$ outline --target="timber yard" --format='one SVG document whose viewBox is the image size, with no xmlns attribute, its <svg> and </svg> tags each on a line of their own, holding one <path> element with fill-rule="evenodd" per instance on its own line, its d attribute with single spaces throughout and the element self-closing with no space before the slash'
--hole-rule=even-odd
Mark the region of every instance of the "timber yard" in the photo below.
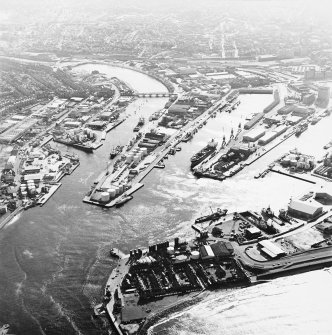
<svg viewBox="0 0 332 335">
<path fill-rule="evenodd" d="M 226 19 L 214 21 L 212 16 L 202 12 L 202 18 L 176 14 L 156 19 L 129 13 L 106 21 L 70 23 L 55 23 L 41 40 L 35 32 L 42 34 L 43 26 L 9 26 L 0 33 L 0 229 L 2 235 L 15 235 L 16 244 L 1 238 L 0 251 L 4 251 L 3 263 L 11 269 L 1 279 L 0 309 L 10 325 L 0 325 L 0 334 L 6 334 L 21 317 L 27 322 L 13 331 L 23 334 L 28 323 L 27 332 L 44 334 L 50 329 L 61 329 L 61 333 L 78 334 L 89 323 L 101 330 L 100 334 L 132 335 L 155 334 L 151 329 L 174 312 L 201 302 L 212 292 L 234 292 L 259 287 L 283 277 L 332 267 L 332 91 L 332 40 L 321 36 L 322 31 L 313 25 L 308 31 L 306 24 L 294 27 L 292 38 L 280 33 L 279 27 L 290 22 L 257 20 L 251 27 L 246 21 Z M 201 26 L 193 24 L 204 17 Z"/>
</svg>

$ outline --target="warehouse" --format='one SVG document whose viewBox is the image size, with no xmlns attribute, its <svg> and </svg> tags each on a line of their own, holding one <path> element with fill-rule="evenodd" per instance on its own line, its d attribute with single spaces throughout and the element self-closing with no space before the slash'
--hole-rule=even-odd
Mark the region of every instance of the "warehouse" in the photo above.
<svg viewBox="0 0 332 335">
<path fill-rule="evenodd" d="M 249 130 L 250 129 L 264 117 L 264 113 L 261 113 L 257 114 L 249 121 L 244 125 L 244 129 L 247 130 Z"/>
<path fill-rule="evenodd" d="M 252 239 L 256 239 L 261 236 L 261 231 L 257 227 L 253 226 L 248 228 L 245 230 L 245 234 L 247 238 L 247 239 L 252 240 Z"/>
<path fill-rule="evenodd" d="M 104 112 L 100 115 L 100 119 L 105 121 L 109 121 L 110 117 L 111 119 L 112 113 L 113 112 Z"/>
<path fill-rule="evenodd" d="M 273 131 L 266 133 L 264 136 L 259 139 L 258 144 L 261 145 L 265 145 L 272 141 L 273 140 L 278 136 L 276 132 Z"/>
<path fill-rule="evenodd" d="M 294 217 L 296 217 L 305 220 L 311 220 L 317 217 L 322 214 L 323 210 L 323 208 L 319 203 L 310 201 L 294 200 L 292 200 L 289 205 L 288 208 L 288 214 Z"/>
<path fill-rule="evenodd" d="M 258 243 L 259 248 L 260 246 L 262 252 L 272 258 L 276 258 L 281 257 L 286 255 L 286 252 L 274 243 L 269 240 L 263 240 L 259 242 Z"/>
<path fill-rule="evenodd" d="M 277 127 L 272 131 L 277 134 L 277 136 L 281 135 L 283 133 L 287 130 L 287 126 L 283 125 L 281 125 Z"/>
<path fill-rule="evenodd" d="M 250 142 L 254 142 L 258 140 L 260 138 L 265 135 L 265 130 L 262 128 L 258 128 L 250 131 L 243 136 L 243 141 Z"/>
</svg>

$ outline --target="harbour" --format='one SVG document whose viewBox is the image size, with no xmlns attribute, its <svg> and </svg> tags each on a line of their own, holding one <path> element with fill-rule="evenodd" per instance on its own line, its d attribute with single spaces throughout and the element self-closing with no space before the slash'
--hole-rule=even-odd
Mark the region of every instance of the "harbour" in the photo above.
<svg viewBox="0 0 332 335">
<path fill-rule="evenodd" d="M 19 219 L 5 229 L 7 241 L 2 240 L 1 254 L 11 259 L 9 243 L 16 245 L 20 256 L 19 263 L 26 262 L 33 264 L 37 261 L 46 262 L 53 258 L 50 273 L 56 273 L 54 279 L 48 282 L 50 274 L 46 273 L 39 279 L 32 277 L 34 272 L 40 273 L 38 269 L 32 268 L 29 272 L 31 277 L 25 282 L 24 295 L 33 291 L 33 282 L 41 286 L 46 283 L 46 294 L 38 290 L 35 298 L 30 298 L 28 303 L 31 307 L 37 299 L 50 304 L 50 311 L 55 307 L 48 296 L 52 293 L 53 298 L 73 311 L 78 309 L 71 293 L 65 290 L 65 286 L 72 285 L 74 294 L 88 309 L 83 313 L 76 313 L 70 317 L 71 322 L 93 333 L 98 326 L 98 322 L 90 318 L 89 300 L 98 301 L 105 287 L 105 273 L 117 265 L 109 257 L 109 249 L 114 246 L 119 247 L 128 252 L 139 244 L 143 246 L 147 244 L 173 238 L 175 230 L 183 237 L 192 234 L 190 224 L 194 218 L 206 213 L 208 204 L 215 208 L 222 204 L 231 211 L 267 206 L 267 202 L 262 195 L 266 194 L 267 179 L 271 196 L 268 201 L 271 206 L 278 208 L 292 195 L 307 190 L 307 183 L 296 183 L 287 189 L 289 182 L 281 177 L 270 175 L 256 183 L 253 177 L 256 172 L 263 169 L 288 148 L 308 146 L 311 136 L 310 132 L 323 133 L 324 124 L 318 123 L 316 128 L 311 128 L 299 138 L 292 137 L 279 146 L 251 165 L 245 177 L 242 170 L 232 179 L 225 180 L 222 187 L 218 181 L 195 179 L 190 172 L 190 157 L 204 146 L 209 139 L 219 137 L 220 141 L 224 133 L 229 134 L 232 128 L 245 120 L 245 110 L 251 110 L 255 107 L 263 109 L 271 100 L 271 96 L 242 96 L 239 108 L 230 114 L 219 114 L 198 131 L 189 142 L 182 142 L 186 149 L 169 156 L 164 169 L 153 169 L 144 181 L 145 186 L 122 209 L 112 209 L 112 224 L 109 214 L 97 207 L 84 205 L 81 200 L 87 189 L 96 179 L 108 162 L 108 156 L 113 145 L 126 144 L 132 136 L 132 129 L 138 121 L 126 119 L 131 125 L 126 133 L 127 123 L 123 123 L 109 133 L 103 146 L 94 153 L 95 157 L 79 151 L 75 151 L 80 159 L 81 168 L 76 170 L 46 204 L 41 208 L 37 207 L 30 211 L 25 211 Z M 44 236 L 49 248 L 43 255 L 33 248 L 27 248 L 34 258 L 21 247 L 23 241 L 35 241 L 35 233 Z M 55 322 L 71 331 L 72 325 L 65 316 L 51 317 L 43 322 L 45 326 Z M 323 155 L 323 146 L 331 139 L 315 137 L 319 142 L 310 150 Z M 146 112 L 151 113 L 161 108 L 166 101 L 151 98 L 152 109 Z M 22 271 L 16 269 L 14 260 L 8 271 L 19 276 Z M 285 190 L 283 199 L 277 196 L 276 190 L 284 186 Z M 182 201 L 185 195 L 196 196 L 188 203 Z M 138 230 L 145 230 L 149 233 L 142 238 L 138 235 Z M 31 320 L 29 315 L 22 311 L 21 318 Z M 255 188 L 256 192 L 248 194 L 247 188 Z M 47 238 L 51 228 L 55 238 Z M 134 115 L 137 105 L 127 112 Z M 37 247 L 43 249 L 44 242 L 40 240 Z M 74 266 L 75 274 L 68 272 L 70 266 Z M 53 217 L 49 227 L 43 223 Z M 71 250 L 70 256 L 65 260 L 63 255 Z M 89 285 L 81 281 L 88 275 Z M 146 202 L 151 196 L 154 200 L 147 206 Z M 60 292 L 56 293 L 53 287 L 61 287 Z M 6 310 L 10 311 L 13 307 L 6 305 Z M 91 174 L 85 172 L 92 169 L 95 173 Z M 46 207 L 49 214 L 42 212 Z M 98 219 L 98 224 L 90 224 Z M 123 136 L 122 143 L 117 139 Z M 172 183 L 172 189 L 166 186 Z M 66 149 L 59 144 L 59 148 Z M 238 202 L 245 197 L 245 201 Z"/>
</svg>

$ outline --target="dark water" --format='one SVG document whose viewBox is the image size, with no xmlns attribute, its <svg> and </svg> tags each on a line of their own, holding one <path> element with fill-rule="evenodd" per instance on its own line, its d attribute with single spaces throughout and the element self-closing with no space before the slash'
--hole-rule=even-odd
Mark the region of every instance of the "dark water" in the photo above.
<svg viewBox="0 0 332 335">
<path fill-rule="evenodd" d="M 82 199 L 92 183 L 106 166 L 108 154 L 113 145 L 124 144 L 133 136 L 132 130 L 140 114 L 149 115 L 164 106 L 166 99 L 139 100 L 130 105 L 127 112 L 132 117 L 107 136 L 106 144 L 92 155 L 77 151 L 81 160 L 81 165 L 71 176 L 64 178 L 62 186 L 44 207 L 32 209 L 24 213 L 0 233 L 0 323 L 10 323 L 12 332 L 18 334 L 106 334 L 102 324 L 92 318 L 92 306 L 100 300 L 107 278 L 115 264 L 108 256 L 110 247 L 120 247 L 123 251 L 178 236 L 192 238 L 190 224 L 195 217 L 217 207 L 226 207 L 230 210 L 258 209 L 269 204 L 277 209 L 287 203 L 291 195 L 303 193 L 311 188 L 309 184 L 272 174 L 261 180 L 252 179 L 254 175 L 282 153 L 296 146 L 300 149 L 307 143 L 307 153 L 315 151 L 329 140 L 329 133 L 325 134 L 331 125 L 331 119 L 312 128 L 298 139 L 294 137 L 236 176 L 222 183 L 211 180 L 194 178 L 189 169 L 189 157 L 205 145 L 210 138 L 221 139 L 224 133 L 228 138 L 232 127 L 236 128 L 239 122 L 243 123 L 246 114 L 262 110 L 271 100 L 271 96 L 262 95 L 254 96 L 241 96 L 242 105 L 232 114 L 220 114 L 199 131 L 191 142 L 182 145 L 182 151 L 168 159 L 165 170 L 155 170 L 144 180 L 145 186 L 135 194 L 134 199 L 120 209 L 104 209 L 81 203 Z M 128 82 L 136 89 L 143 91 L 152 90 L 161 91 L 160 84 L 145 76 L 136 73 L 131 76 L 129 71 L 113 73 L 110 67 L 108 75 L 116 75 Z M 199 311 L 190 313 L 190 322 L 179 332 L 173 332 L 174 324 L 162 325 L 162 334 L 190 334 L 190 323 L 200 324 L 201 318 Z M 246 321 L 246 314 L 242 311 L 233 314 L 228 310 L 228 316 L 232 321 L 226 325 L 231 330 L 239 320 Z M 219 326 L 211 315 L 204 322 L 203 333 L 209 334 Z M 256 330 L 250 333 L 261 334 L 271 332 L 268 322 L 261 322 L 261 331 Z M 224 310 L 217 304 L 217 310 L 210 309 L 211 314 L 222 316 Z M 214 298 L 223 300 L 224 293 L 216 291 Z M 249 334 L 245 332 L 229 331 L 228 334 Z M 93 66 L 103 72 L 108 70 L 104 67 Z M 315 134 L 316 141 L 311 141 L 310 132 Z M 185 324 L 179 315 L 178 323 Z M 259 299 L 260 290 L 257 286 L 257 298 Z M 292 313 L 292 306 L 286 313 Z M 283 314 L 281 309 L 274 312 Z M 90 71 L 92 67 L 82 67 Z M 161 330 L 157 326 L 156 335 Z M 238 301 L 235 293 L 233 300 Z M 287 287 L 287 278 L 283 285 Z M 239 293 L 239 300 L 244 293 Z M 202 304 L 202 311 L 207 306 Z"/>
</svg>

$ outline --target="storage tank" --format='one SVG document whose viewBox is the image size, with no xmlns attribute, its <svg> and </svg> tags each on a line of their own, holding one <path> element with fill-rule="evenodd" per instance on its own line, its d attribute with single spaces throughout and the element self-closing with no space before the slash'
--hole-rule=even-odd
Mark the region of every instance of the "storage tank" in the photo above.
<svg viewBox="0 0 332 335">
<path fill-rule="evenodd" d="M 198 260 L 200 255 L 198 251 L 192 251 L 191 254 L 191 259 L 197 260 L 197 258 Z"/>
<path fill-rule="evenodd" d="M 287 166 L 291 165 L 290 164 L 290 159 L 288 158 L 286 158 L 281 161 L 282 165 Z"/>
<path fill-rule="evenodd" d="M 147 155 L 148 153 L 148 151 L 146 147 L 142 147 L 140 148 L 141 152 L 143 152 L 144 155 Z"/>
<path fill-rule="evenodd" d="M 118 185 L 119 189 L 119 193 L 122 194 L 124 191 L 124 185 L 122 184 L 120 184 Z"/>
<path fill-rule="evenodd" d="M 174 254 L 174 247 L 170 246 L 168 247 L 167 248 L 167 254 L 172 255 Z"/>
<path fill-rule="evenodd" d="M 120 190 L 119 186 L 113 185 L 113 189 L 115 190 L 117 196 L 118 195 L 120 194 Z"/>
<path fill-rule="evenodd" d="M 133 155 L 132 154 L 128 154 L 126 157 L 126 161 L 127 163 L 131 163 L 133 160 Z"/>
<path fill-rule="evenodd" d="M 109 190 L 108 188 L 108 192 L 110 196 L 110 198 L 114 198 L 116 195 L 116 190 L 114 188 L 110 188 Z"/>
<path fill-rule="evenodd" d="M 291 167 L 292 166 L 296 166 L 297 164 L 297 160 L 296 159 L 292 159 L 290 162 Z"/>
<path fill-rule="evenodd" d="M 110 199 L 110 193 L 108 192 L 102 192 L 101 194 L 100 201 L 103 202 L 108 202 Z"/>
<path fill-rule="evenodd" d="M 133 159 L 134 162 L 137 163 L 140 161 L 140 155 L 135 155 Z"/>
<path fill-rule="evenodd" d="M 311 166 L 308 162 L 305 162 L 304 165 L 304 169 L 309 170 L 310 170 Z"/>
</svg>

